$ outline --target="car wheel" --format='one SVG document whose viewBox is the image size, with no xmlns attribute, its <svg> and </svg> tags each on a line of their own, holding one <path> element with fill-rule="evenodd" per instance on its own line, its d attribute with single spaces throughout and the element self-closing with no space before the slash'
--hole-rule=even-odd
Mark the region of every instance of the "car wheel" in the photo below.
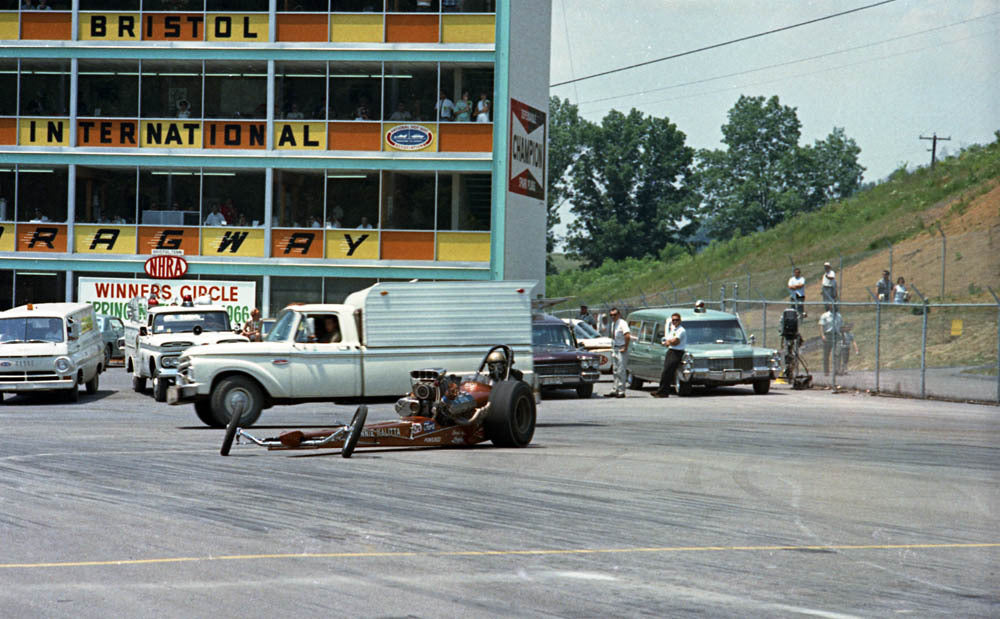
<svg viewBox="0 0 1000 619">
<path fill-rule="evenodd" d="M 103 366 L 106 370 L 109 366 L 112 355 L 112 349 L 111 344 L 106 344 L 104 352 L 104 357 Z"/>
<path fill-rule="evenodd" d="M 221 381 L 211 395 L 212 410 L 217 421 L 221 424 L 228 424 L 237 406 L 241 407 L 240 423 L 242 427 L 250 427 L 256 422 L 260 415 L 263 407 L 263 393 L 256 382 L 246 376 L 232 376 Z"/>
<path fill-rule="evenodd" d="M 67 400 L 72 403 L 78 403 L 80 395 L 79 392 L 79 377 L 78 377 L 72 388 L 67 391 Z"/>
<path fill-rule="evenodd" d="M 356 446 L 366 420 L 367 414 L 367 406 L 362 403 L 356 410 L 349 427 L 349 431 L 342 448 L 341 454 L 343 458 L 350 458 Z"/>
<path fill-rule="evenodd" d="M 690 381 L 682 381 L 678 374 L 675 379 L 675 391 L 678 396 L 687 396 L 691 395 L 693 387 Z"/>
<path fill-rule="evenodd" d="M 158 402 L 165 402 L 167 397 L 167 389 L 169 385 L 169 381 L 158 377 L 153 379 L 153 392 L 154 400 Z"/>
<path fill-rule="evenodd" d="M 753 387 L 754 393 L 760 395 L 764 395 L 769 392 L 771 383 L 769 379 L 761 379 L 753 381 Z"/>
<path fill-rule="evenodd" d="M 210 399 L 202 399 L 204 400 L 199 400 L 194 403 L 194 408 L 199 420 L 209 427 L 219 428 L 224 427 L 216 418 L 212 409 Z"/>
<path fill-rule="evenodd" d="M 535 401 L 530 387 L 522 381 L 503 381 L 494 386 L 490 395 L 490 410 L 484 422 L 485 433 L 494 445 L 500 447 L 524 447 L 529 444 L 533 436 L 536 420 L 536 410 Z"/>
<path fill-rule="evenodd" d="M 133 375 L 132 380 L 132 387 L 135 392 L 140 393 L 144 393 L 146 388 L 146 378 Z"/>
<path fill-rule="evenodd" d="M 628 389 L 637 390 L 641 390 L 644 383 L 643 379 L 635 377 L 633 373 L 627 370 L 626 377 L 626 385 Z"/>
<path fill-rule="evenodd" d="M 92 379 L 86 382 L 85 387 L 87 394 L 90 395 L 96 394 L 99 389 L 99 375 L 96 371 Z"/>
</svg>

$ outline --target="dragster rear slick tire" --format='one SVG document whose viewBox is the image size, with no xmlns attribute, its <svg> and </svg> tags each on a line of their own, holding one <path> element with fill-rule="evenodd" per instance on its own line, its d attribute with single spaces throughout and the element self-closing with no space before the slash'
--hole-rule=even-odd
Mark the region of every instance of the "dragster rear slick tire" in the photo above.
<svg viewBox="0 0 1000 619">
<path fill-rule="evenodd" d="M 353 417 L 349 427 L 349 431 L 342 448 L 341 454 L 343 458 L 350 458 L 357 444 L 366 420 L 368 410 L 366 405 L 362 404 L 357 409 Z"/>
<path fill-rule="evenodd" d="M 227 424 L 223 442 L 221 446 L 220 453 L 223 456 L 228 456 L 230 452 L 235 437 L 239 427 L 239 422 L 242 415 L 237 414 L 233 414 Z"/>
<path fill-rule="evenodd" d="M 490 395 L 490 410 L 483 423 L 486 435 L 496 447 L 525 447 L 531 442 L 535 428 L 536 418 L 536 406 L 531 388 L 524 381 L 508 380 L 495 384 Z"/>
</svg>

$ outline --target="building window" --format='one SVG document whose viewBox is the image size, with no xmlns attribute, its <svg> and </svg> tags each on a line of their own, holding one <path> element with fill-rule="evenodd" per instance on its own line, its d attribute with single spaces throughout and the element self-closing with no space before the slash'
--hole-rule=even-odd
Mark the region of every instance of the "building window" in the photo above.
<svg viewBox="0 0 1000 619">
<path fill-rule="evenodd" d="M 246 171 L 242 170 L 231 171 L 212 169 L 205 169 L 203 173 L 203 214 L 202 221 L 205 222 L 216 204 L 227 226 L 264 226 L 264 200 L 265 175 L 263 170 Z"/>
<path fill-rule="evenodd" d="M 335 218 L 345 228 L 380 228 L 379 216 L 379 176 L 377 172 L 351 171 L 338 171 L 327 172 L 327 204 L 326 208 L 327 226 Z"/>
<path fill-rule="evenodd" d="M 142 62 L 141 103 L 141 118 L 200 118 L 202 113 L 202 61 L 148 60 Z"/>
<path fill-rule="evenodd" d="M 142 7 L 143 11 L 169 11 L 173 12 L 182 11 L 191 11 L 200 12 L 204 10 L 204 0 L 143 0 Z"/>
<path fill-rule="evenodd" d="M 437 65 L 428 63 L 385 63 L 385 106 L 383 110 L 383 120 L 400 122 L 419 121 L 435 121 L 436 117 L 435 105 L 438 99 Z"/>
<path fill-rule="evenodd" d="M 433 229 L 435 218 L 435 173 L 383 172 L 383 178 L 381 219 L 383 228 L 406 230 L 428 230 Z"/>
<path fill-rule="evenodd" d="M 242 118 L 266 118 L 267 76 L 266 61 L 205 61 L 205 118 L 237 119 Z"/>
<path fill-rule="evenodd" d="M 20 100 L 20 116 L 67 116 L 69 107 L 70 83 L 70 60 L 47 60 L 22 60 L 21 65 Z"/>
<path fill-rule="evenodd" d="M 481 94 L 486 93 L 487 99 L 492 100 L 494 73 L 493 67 L 486 65 L 465 65 L 443 64 L 441 72 L 441 88 L 445 94 L 455 105 L 453 120 L 460 122 L 473 122 L 477 120 L 477 105 Z"/>
<path fill-rule="evenodd" d="M 438 0 L 388 0 L 388 5 L 387 10 L 390 12 L 438 12 L 440 5 Z"/>
<path fill-rule="evenodd" d="M 327 80 L 326 63 L 304 62 L 278 62 L 276 66 L 275 87 L 277 111 L 275 117 L 290 120 L 327 120 Z M 331 109 L 331 118 L 336 118 L 336 112 Z"/>
<path fill-rule="evenodd" d="M 27 222 L 65 222 L 67 218 L 67 199 L 68 175 L 66 166 L 18 166 L 17 197 L 18 202 L 17 215 L 18 221 Z"/>
<path fill-rule="evenodd" d="M 367 278 L 336 278 L 328 277 L 323 279 L 324 298 L 323 303 L 343 304 L 349 294 L 365 289 L 377 283 L 377 279 Z"/>
<path fill-rule="evenodd" d="M 17 63 L 17 59 L 0 59 L 0 116 L 15 116 L 17 113 L 17 100 L 18 86 Z"/>
<path fill-rule="evenodd" d="M 491 223 L 492 186 L 490 174 L 440 173 L 438 177 L 437 230 L 489 231 Z"/>
<path fill-rule="evenodd" d="M 199 213 L 200 177 L 197 169 L 141 169 L 139 175 L 139 193 L 140 223 L 147 225 L 196 225 L 200 224 Z"/>
<path fill-rule="evenodd" d="M 331 12 L 383 12 L 384 8 L 384 4 L 383 0 L 332 0 Z"/>
<path fill-rule="evenodd" d="M 268 4 L 268 0 L 207 0 L 206 5 L 206 10 L 210 12 L 267 12 L 269 9 Z"/>
<path fill-rule="evenodd" d="M 380 63 L 337 63 L 330 66 L 330 85 L 329 89 L 332 113 L 330 119 L 353 120 L 379 120 L 381 112 L 382 91 Z"/>
<path fill-rule="evenodd" d="M 288 305 L 294 303 L 323 303 L 322 278 L 302 277 L 283 277 L 271 276 L 270 281 L 270 302 L 269 315 L 275 316 Z"/>
<path fill-rule="evenodd" d="M 139 99 L 139 64 L 137 60 L 117 60 L 113 59 L 91 60 L 81 59 L 79 62 L 77 115 L 83 117 L 118 117 L 133 118 L 138 117 Z"/>
<path fill-rule="evenodd" d="M 76 221 L 92 223 L 135 224 L 136 207 L 137 169 L 132 167 L 122 168 L 78 166 L 76 175 L 75 202 Z"/>
<path fill-rule="evenodd" d="M 81 11 L 137 11 L 140 7 L 140 0 L 80 0 L 79 6 Z"/>
<path fill-rule="evenodd" d="M 16 271 L 14 277 L 15 305 L 20 306 L 29 303 L 65 302 L 66 273 L 54 271 Z"/>
<path fill-rule="evenodd" d="M 15 220 L 15 182 L 16 174 L 13 166 L 0 167 L 0 221 L 6 222 Z"/>
<path fill-rule="evenodd" d="M 298 227 L 319 228 L 324 227 L 323 197 L 324 191 L 322 171 L 275 170 L 273 186 L 274 190 L 272 209 L 272 225 L 278 227 Z"/>
</svg>

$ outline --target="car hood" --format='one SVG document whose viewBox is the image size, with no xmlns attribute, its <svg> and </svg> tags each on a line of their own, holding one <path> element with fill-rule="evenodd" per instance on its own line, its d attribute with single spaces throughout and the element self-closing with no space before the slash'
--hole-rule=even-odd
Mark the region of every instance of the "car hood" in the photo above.
<svg viewBox="0 0 1000 619">
<path fill-rule="evenodd" d="M 241 356 L 265 355 L 270 356 L 291 354 L 292 350 L 287 342 L 250 342 L 244 338 L 244 341 L 204 346 L 187 349 L 185 354 L 190 357 L 218 355 Z"/>
<path fill-rule="evenodd" d="M 235 334 L 229 331 L 220 331 L 218 332 L 203 332 L 199 335 L 189 332 L 151 335 L 143 338 L 143 343 L 148 346 L 157 347 L 169 346 L 172 342 L 191 342 L 191 345 L 196 346 L 207 344 L 215 344 L 221 341 L 228 340 L 236 340 L 240 342 L 246 342 L 249 340 L 244 336 Z"/>
<path fill-rule="evenodd" d="M 48 355 L 53 356 L 63 356 L 67 355 L 67 343 L 39 342 L 33 343 L 12 343 L 0 345 L 0 359 L 26 357 L 39 357 Z"/>
<path fill-rule="evenodd" d="M 578 342 L 584 346 L 587 350 L 596 349 L 611 349 L 613 343 L 611 337 L 606 337 L 588 338 L 578 338 Z"/>
<path fill-rule="evenodd" d="M 599 358 L 599 356 L 588 352 L 567 347 L 555 346 L 535 346 L 533 350 L 533 360 L 534 364 L 543 363 L 562 362 L 575 361 L 581 358 L 589 357 L 592 358 Z"/>
<path fill-rule="evenodd" d="M 774 354 L 775 350 L 751 346 L 748 344 L 737 344 L 727 343 L 725 344 L 699 344 L 687 346 L 686 352 L 698 357 L 709 358 L 738 358 L 760 356 L 769 356 Z"/>
</svg>

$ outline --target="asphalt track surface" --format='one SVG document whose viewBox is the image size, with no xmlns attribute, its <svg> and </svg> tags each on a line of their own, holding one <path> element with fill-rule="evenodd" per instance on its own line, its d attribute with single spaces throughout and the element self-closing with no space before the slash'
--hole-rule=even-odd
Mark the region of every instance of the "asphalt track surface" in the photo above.
<svg viewBox="0 0 1000 619">
<path fill-rule="evenodd" d="M 602 381 L 593 400 L 579 401 L 569 392 L 542 401 L 534 442 L 526 449 L 491 448 L 359 451 L 348 461 L 330 452 L 270 452 L 241 444 L 228 459 L 218 455 L 223 431 L 201 427 L 190 406 L 171 407 L 131 391 L 124 371 L 115 368 L 102 376 L 102 390 L 73 406 L 51 397 L 8 397 L 0 409 L 0 617 L 262 617 L 285 616 L 432 617 L 531 617 L 680 616 L 743 617 L 1000 616 L 1000 407 L 779 389 L 763 397 L 739 387 L 662 401 L 634 391 L 625 400 L 600 398 L 611 386 Z M 265 410 L 256 431 L 269 436 L 284 428 L 324 426 L 350 419 L 352 407 L 303 405 Z M 395 418 L 390 403 L 372 405 L 369 420 Z"/>
</svg>

